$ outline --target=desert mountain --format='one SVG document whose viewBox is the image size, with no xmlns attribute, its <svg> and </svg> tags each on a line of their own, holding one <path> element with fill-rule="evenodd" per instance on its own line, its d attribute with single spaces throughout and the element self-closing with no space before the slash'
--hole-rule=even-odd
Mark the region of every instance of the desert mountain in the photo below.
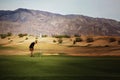
<svg viewBox="0 0 120 80">
<path fill-rule="evenodd" d="M 0 33 L 4 33 L 11 32 L 15 34 L 24 33 L 32 34 L 37 35 L 43 34 L 50 35 L 62 35 L 64 34 L 69 35 L 73 35 L 77 34 L 82 35 L 115 35 L 120 36 L 120 22 L 115 20 L 109 19 L 100 18 L 96 18 L 80 15 L 72 15 L 74 14 L 68 15 L 63 15 L 49 12 L 36 10 L 27 9 L 19 8 L 19 9 L 12 11 L 8 11 L 0 10 Z"/>
</svg>

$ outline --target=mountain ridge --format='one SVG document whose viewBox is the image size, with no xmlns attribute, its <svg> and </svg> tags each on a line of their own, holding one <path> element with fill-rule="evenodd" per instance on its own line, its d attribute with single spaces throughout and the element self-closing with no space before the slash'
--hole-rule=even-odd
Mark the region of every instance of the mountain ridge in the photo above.
<svg viewBox="0 0 120 80">
<path fill-rule="evenodd" d="M 36 35 L 70 35 L 76 35 L 74 34 L 81 35 L 93 35 L 110 36 L 120 36 L 120 22 L 115 20 L 102 18 L 95 18 L 82 15 L 77 15 L 73 14 L 65 15 L 48 12 L 44 11 L 35 10 L 20 8 L 13 11 L 5 10 L 7 11 L 0 10 L 0 33 L 4 33 L 11 32 L 15 34 L 24 33 Z"/>
</svg>

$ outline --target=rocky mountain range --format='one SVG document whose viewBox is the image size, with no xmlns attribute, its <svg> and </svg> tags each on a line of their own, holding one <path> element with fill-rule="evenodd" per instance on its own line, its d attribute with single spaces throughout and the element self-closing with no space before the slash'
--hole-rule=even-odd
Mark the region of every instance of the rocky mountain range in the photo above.
<svg viewBox="0 0 120 80">
<path fill-rule="evenodd" d="M 80 15 L 76 15 L 72 14 L 68 15 L 63 15 L 49 12 L 36 10 L 26 9 L 20 8 L 13 11 L 6 10 L 0 10 L 0 33 L 4 33 L 11 32 L 15 34 L 24 33 L 35 35 L 76 35 L 74 34 L 81 35 L 92 35 L 113 36 L 120 36 L 120 22 L 115 20 L 102 18 L 96 18 Z"/>
</svg>

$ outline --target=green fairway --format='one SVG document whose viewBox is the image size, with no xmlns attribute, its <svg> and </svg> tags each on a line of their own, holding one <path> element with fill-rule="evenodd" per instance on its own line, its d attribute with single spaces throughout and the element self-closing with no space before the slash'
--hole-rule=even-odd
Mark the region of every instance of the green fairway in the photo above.
<svg viewBox="0 0 120 80">
<path fill-rule="evenodd" d="M 0 80 L 120 80 L 120 57 L 81 57 L 63 56 L 38 56 L 34 57 L 24 56 L 0 56 Z"/>
</svg>

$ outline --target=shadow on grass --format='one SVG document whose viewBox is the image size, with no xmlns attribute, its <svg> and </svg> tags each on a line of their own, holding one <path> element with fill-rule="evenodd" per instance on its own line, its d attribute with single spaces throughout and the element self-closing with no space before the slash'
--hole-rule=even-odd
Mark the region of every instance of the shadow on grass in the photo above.
<svg viewBox="0 0 120 80">
<path fill-rule="evenodd" d="M 111 77 L 113 76 L 109 77 L 105 77 L 95 76 L 52 76 L 38 77 L 17 77 L 13 76 L 15 77 L 1 77 L 0 79 L 3 80 L 119 80 L 120 78 L 120 77 Z"/>
</svg>

